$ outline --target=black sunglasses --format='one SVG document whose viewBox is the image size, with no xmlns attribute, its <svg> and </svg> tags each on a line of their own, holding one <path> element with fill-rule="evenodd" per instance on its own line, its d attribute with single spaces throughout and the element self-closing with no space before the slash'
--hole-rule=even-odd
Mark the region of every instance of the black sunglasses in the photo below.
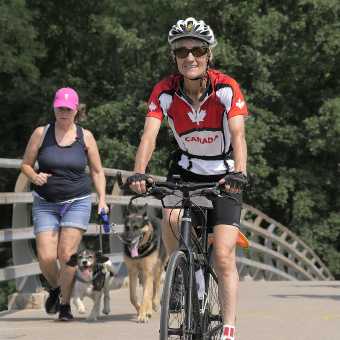
<svg viewBox="0 0 340 340">
<path fill-rule="evenodd" d="M 182 58 L 186 58 L 191 52 L 194 57 L 200 57 L 204 55 L 210 50 L 210 46 L 208 47 L 195 47 L 191 49 L 188 49 L 184 47 L 181 47 L 172 51 L 176 57 Z"/>
</svg>

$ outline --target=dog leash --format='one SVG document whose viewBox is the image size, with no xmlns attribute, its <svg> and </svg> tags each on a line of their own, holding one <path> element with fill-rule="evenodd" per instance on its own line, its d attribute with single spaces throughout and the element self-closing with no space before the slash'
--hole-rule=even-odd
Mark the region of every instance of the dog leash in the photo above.
<svg viewBox="0 0 340 340">
<path fill-rule="evenodd" d="M 99 235 L 100 250 L 98 250 L 102 253 L 103 252 L 102 249 L 102 224 L 106 234 L 107 233 L 110 231 L 110 226 L 108 222 L 108 218 L 106 213 L 104 208 L 103 210 L 102 208 L 101 213 L 99 216 L 100 230 Z"/>
<path fill-rule="evenodd" d="M 105 233 L 109 233 L 110 231 L 116 235 L 123 243 L 127 244 L 127 243 L 119 234 L 113 227 L 117 225 L 114 223 L 109 223 L 108 217 L 104 209 L 102 209 L 100 216 L 99 214 L 100 232 L 99 240 L 100 246 L 100 252 L 102 252 L 102 224 Z"/>
</svg>

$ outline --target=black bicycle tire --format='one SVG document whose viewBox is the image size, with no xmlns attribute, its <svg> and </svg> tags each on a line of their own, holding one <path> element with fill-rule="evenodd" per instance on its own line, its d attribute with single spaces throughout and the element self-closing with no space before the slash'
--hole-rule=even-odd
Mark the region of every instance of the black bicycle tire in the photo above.
<svg viewBox="0 0 340 340">
<path fill-rule="evenodd" d="M 218 298 L 218 282 L 215 272 L 213 276 L 209 270 L 205 270 L 204 277 L 205 275 L 205 289 L 207 296 L 207 305 L 205 313 L 202 317 L 202 322 L 201 322 L 204 332 L 205 333 L 210 330 L 216 327 L 218 330 L 208 338 L 211 340 L 219 340 L 222 334 L 223 326 L 221 317 L 220 312 L 220 306 Z M 207 260 L 209 265 L 213 270 L 213 244 L 211 244 L 208 249 Z"/>
<path fill-rule="evenodd" d="M 184 312 L 184 314 L 177 317 L 176 313 L 171 312 L 170 307 L 170 300 L 172 296 L 172 290 L 174 283 L 174 277 L 178 266 L 182 269 L 183 281 L 184 287 L 183 294 L 187 293 L 187 286 L 189 271 L 186 255 L 181 251 L 175 251 L 170 258 L 167 266 L 163 289 L 163 293 L 161 301 L 160 329 L 159 333 L 160 335 L 159 340 L 176 339 L 185 339 L 186 322 L 185 307 L 180 310 Z M 177 330 L 181 334 L 179 335 L 169 334 L 169 328 L 174 332 Z M 175 328 L 173 324 L 177 319 L 178 321 L 178 326 L 182 327 Z M 190 340 L 193 338 L 188 333 L 187 339 Z M 185 295 L 184 295 L 183 296 L 182 302 L 187 300 Z M 179 325 L 180 321 L 183 325 Z"/>
</svg>

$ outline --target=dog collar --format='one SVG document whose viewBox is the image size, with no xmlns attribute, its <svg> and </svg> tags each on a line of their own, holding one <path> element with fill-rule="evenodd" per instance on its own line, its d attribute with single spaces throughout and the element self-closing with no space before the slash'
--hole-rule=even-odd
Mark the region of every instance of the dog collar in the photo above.
<svg viewBox="0 0 340 340">
<path fill-rule="evenodd" d="M 154 238 L 154 235 L 152 235 L 149 240 L 148 240 L 146 244 L 145 244 L 139 248 L 140 251 L 144 251 L 143 250 L 148 248 L 152 242 Z"/>
</svg>

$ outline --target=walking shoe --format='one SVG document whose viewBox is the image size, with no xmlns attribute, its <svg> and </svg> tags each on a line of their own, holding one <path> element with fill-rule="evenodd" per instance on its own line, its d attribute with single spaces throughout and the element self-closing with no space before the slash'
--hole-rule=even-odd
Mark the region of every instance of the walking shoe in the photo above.
<svg viewBox="0 0 340 340">
<path fill-rule="evenodd" d="M 71 309 L 70 304 L 68 304 L 62 303 L 60 306 L 59 316 L 59 320 L 64 321 L 73 321 L 74 319 L 72 314 L 71 313 Z"/>
<path fill-rule="evenodd" d="M 45 309 L 48 315 L 49 314 L 55 314 L 59 311 L 60 303 L 60 299 L 61 291 L 60 287 L 56 288 L 51 288 L 49 292 L 49 295 L 45 303 Z"/>
<path fill-rule="evenodd" d="M 171 300 L 169 305 L 170 309 L 170 312 L 174 313 L 174 312 L 178 313 L 181 311 L 182 305 L 182 273 L 180 269 L 181 268 L 177 268 L 176 275 L 174 281 L 171 297 Z"/>
</svg>

